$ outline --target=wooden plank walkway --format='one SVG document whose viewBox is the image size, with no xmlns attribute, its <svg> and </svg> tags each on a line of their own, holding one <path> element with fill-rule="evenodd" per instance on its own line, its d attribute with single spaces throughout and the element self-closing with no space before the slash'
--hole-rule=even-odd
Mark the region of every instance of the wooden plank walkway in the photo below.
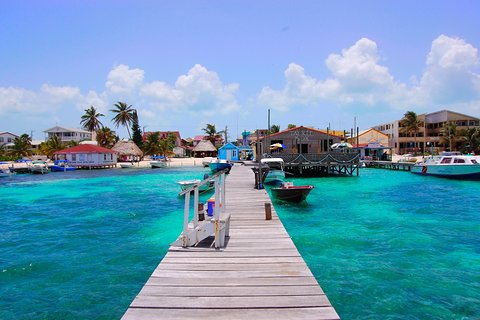
<svg viewBox="0 0 480 320">
<path fill-rule="evenodd" d="M 265 190 L 254 190 L 254 176 L 250 167 L 235 165 L 226 180 L 226 211 L 231 213 L 230 236 L 226 242 L 226 247 L 218 250 L 207 247 L 197 247 L 185 248 L 171 247 L 124 315 L 122 319 L 249 319 L 339 319 L 339 317 L 294 245 L 272 206 L 272 220 L 265 220 L 265 202 L 271 202 Z"/>
</svg>

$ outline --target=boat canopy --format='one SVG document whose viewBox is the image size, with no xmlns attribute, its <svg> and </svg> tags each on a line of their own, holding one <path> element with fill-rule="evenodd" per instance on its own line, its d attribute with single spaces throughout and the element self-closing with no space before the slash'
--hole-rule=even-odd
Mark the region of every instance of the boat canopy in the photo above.
<svg viewBox="0 0 480 320">
<path fill-rule="evenodd" d="M 282 158 L 263 158 L 265 159 L 261 159 L 261 163 L 267 163 L 265 164 L 272 163 L 282 163 L 283 165 L 284 161 Z"/>
</svg>

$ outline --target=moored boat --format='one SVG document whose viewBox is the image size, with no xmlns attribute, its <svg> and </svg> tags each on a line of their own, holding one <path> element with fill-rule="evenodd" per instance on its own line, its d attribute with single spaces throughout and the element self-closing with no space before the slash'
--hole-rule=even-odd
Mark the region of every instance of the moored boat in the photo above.
<svg viewBox="0 0 480 320">
<path fill-rule="evenodd" d="M 150 166 L 153 168 L 163 168 L 167 167 L 167 161 L 166 157 L 162 156 L 153 156 L 151 161 L 150 162 Z"/>
<path fill-rule="evenodd" d="M 191 179 L 193 180 L 189 180 L 179 181 L 178 183 L 182 191 L 183 191 L 194 186 L 195 184 L 199 184 L 202 180 L 196 179 Z M 207 182 L 207 183 L 200 185 L 198 189 L 200 193 L 205 192 L 214 188 L 215 184 L 215 181 L 216 180 L 212 179 Z"/>
<path fill-rule="evenodd" d="M 120 167 L 126 169 L 133 168 L 136 166 L 131 162 L 120 162 L 118 163 Z"/>
<path fill-rule="evenodd" d="M 11 173 L 10 169 L 6 168 L 0 168 L 0 178 L 4 177 L 8 177 L 11 176 L 12 172 Z"/>
<path fill-rule="evenodd" d="M 228 173 L 233 165 L 234 164 L 232 164 L 226 160 L 218 159 L 212 159 L 212 160 L 209 164 L 210 170 L 213 172 L 211 173 L 215 173 L 222 170 L 227 169 L 227 173 Z"/>
<path fill-rule="evenodd" d="M 261 164 L 265 164 L 269 166 L 269 171 L 265 179 L 264 183 L 269 184 L 279 184 L 283 182 L 285 178 L 284 166 L 284 162 L 282 158 L 263 158 L 265 159 L 261 159 Z"/>
<path fill-rule="evenodd" d="M 474 156 L 468 155 L 463 155 L 457 152 L 444 152 L 437 156 L 432 156 L 427 158 L 423 161 L 415 164 L 411 169 L 411 173 L 422 175 L 428 175 L 446 178 L 472 180 L 480 180 L 480 160 Z"/>
<path fill-rule="evenodd" d="M 315 186 L 310 185 L 300 186 L 295 186 L 290 182 L 284 182 L 280 187 L 272 188 L 272 192 L 276 198 L 282 200 L 292 202 L 300 202 L 306 199 L 308 195 Z"/>
<path fill-rule="evenodd" d="M 46 162 L 42 161 L 32 161 L 30 165 L 29 166 L 29 171 L 34 174 L 44 174 L 50 172 L 49 168 L 47 167 Z"/>
<path fill-rule="evenodd" d="M 74 167 L 69 165 L 67 160 L 56 160 L 53 165 L 50 166 L 50 170 L 53 172 L 60 172 L 73 171 L 77 169 Z"/>
</svg>

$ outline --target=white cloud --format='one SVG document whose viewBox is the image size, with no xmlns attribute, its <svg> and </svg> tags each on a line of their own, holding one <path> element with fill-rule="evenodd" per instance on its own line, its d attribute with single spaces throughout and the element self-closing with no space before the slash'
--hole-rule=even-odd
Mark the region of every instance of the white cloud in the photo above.
<svg viewBox="0 0 480 320">
<path fill-rule="evenodd" d="M 107 77 L 106 87 L 108 91 L 115 95 L 129 95 L 133 93 L 142 83 L 144 78 L 144 71 L 140 69 L 130 69 L 130 67 L 126 65 L 121 64 L 113 68 L 109 73 Z"/>
<path fill-rule="evenodd" d="M 441 35 L 432 42 L 431 50 L 427 56 L 426 65 L 426 69 L 417 88 L 415 88 L 419 101 L 425 101 L 425 103 L 435 104 L 452 105 L 480 99 L 480 76 L 474 70 L 479 63 L 478 50 L 464 40 Z"/>
<path fill-rule="evenodd" d="M 352 46 L 343 50 L 340 54 L 330 54 L 324 62 L 331 73 L 331 77 L 324 79 L 316 79 L 306 74 L 302 66 L 292 63 L 288 67 L 285 72 L 285 84 L 283 89 L 277 90 L 265 86 L 258 95 L 258 103 L 280 110 L 287 111 L 298 106 L 311 107 L 332 104 L 347 108 L 353 107 L 365 113 L 374 111 L 390 109 L 423 108 L 437 109 L 449 106 L 463 108 L 468 105 L 470 111 L 476 105 L 478 114 L 480 103 L 480 77 L 474 71 L 478 63 L 478 56 L 477 49 L 463 40 L 442 35 L 432 42 L 432 48 L 427 58 L 425 70 L 419 81 L 415 81 L 410 85 L 397 81 L 390 73 L 387 67 L 380 64 L 381 58 L 379 54 L 377 45 L 374 41 L 364 38 L 360 39 Z"/>
<path fill-rule="evenodd" d="M 176 81 L 174 86 L 170 86 L 164 82 L 156 81 L 143 85 L 141 89 L 141 95 L 149 99 L 151 104 L 163 110 L 167 108 L 171 110 L 182 111 L 200 112 L 204 114 L 211 114 L 219 112 L 225 114 L 238 110 L 240 107 L 236 99 L 236 93 L 239 87 L 238 84 L 224 84 L 216 72 L 210 71 L 204 67 L 197 64 L 189 70 L 187 74 L 179 76 Z"/>
</svg>

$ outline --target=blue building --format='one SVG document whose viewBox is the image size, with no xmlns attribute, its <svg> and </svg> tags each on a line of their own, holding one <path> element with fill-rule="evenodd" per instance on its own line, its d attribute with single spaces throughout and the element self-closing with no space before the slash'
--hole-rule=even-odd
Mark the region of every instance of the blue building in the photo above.
<svg viewBox="0 0 480 320">
<path fill-rule="evenodd" d="M 253 149 L 247 146 L 235 146 L 235 145 L 231 143 L 227 143 L 218 150 L 218 158 L 220 159 L 232 161 L 253 160 Z"/>
</svg>

